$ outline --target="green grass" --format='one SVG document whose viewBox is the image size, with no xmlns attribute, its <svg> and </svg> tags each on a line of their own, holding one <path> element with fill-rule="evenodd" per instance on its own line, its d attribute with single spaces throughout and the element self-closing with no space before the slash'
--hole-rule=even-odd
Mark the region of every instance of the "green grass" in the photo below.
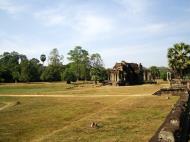
<svg viewBox="0 0 190 142">
<path fill-rule="evenodd" d="M 26 84 L 20 83 L 14 84 L 15 83 L 11 84 L 1 84 L 0 87 L 0 94 L 39 94 L 50 93 L 56 91 L 60 91 L 72 89 L 77 85 L 71 84 L 70 85 L 63 83 L 32 83 Z"/>
<path fill-rule="evenodd" d="M 79 95 L 77 94 L 84 95 L 106 95 L 104 94 L 113 95 L 117 95 L 115 94 L 123 95 L 140 94 L 149 93 L 153 93 L 161 87 L 164 87 L 165 85 L 148 85 L 128 86 L 124 87 L 108 86 L 104 86 L 102 87 L 91 84 L 80 84 L 82 83 L 76 84 L 56 83 L 33 83 L 27 84 L 19 83 L 17 84 L 1 84 L 0 87 L 0 96 L 1 94 L 8 95 L 24 95 L 37 94 L 50 95 L 54 94 L 59 95 Z"/>
</svg>

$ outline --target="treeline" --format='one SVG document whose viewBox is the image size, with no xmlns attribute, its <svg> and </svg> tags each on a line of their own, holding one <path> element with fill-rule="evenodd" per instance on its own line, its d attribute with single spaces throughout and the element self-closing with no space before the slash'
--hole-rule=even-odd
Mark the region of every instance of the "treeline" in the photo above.
<svg viewBox="0 0 190 142">
<path fill-rule="evenodd" d="M 172 76 L 172 78 L 185 79 L 189 80 L 190 78 L 190 45 L 183 42 L 179 43 L 174 44 L 170 49 L 169 47 L 167 55 L 168 60 L 168 64 L 170 68 L 166 68 L 164 67 L 160 68 L 155 66 L 153 66 L 150 68 L 151 74 L 153 77 L 153 79 L 161 78 L 165 80 L 166 80 L 167 76 L 167 72 L 170 72 Z"/>
<path fill-rule="evenodd" d="M 99 53 L 92 54 L 90 55 L 86 49 L 85 51 L 82 47 L 78 46 L 77 45 L 74 49 L 69 51 L 68 56 L 69 63 L 65 65 L 63 63 L 63 56 L 59 54 L 58 49 L 53 49 L 50 53 L 48 57 L 48 65 L 44 67 L 44 63 L 47 59 L 46 55 L 42 54 L 39 59 L 33 58 L 29 60 L 26 55 L 23 55 L 18 53 L 14 51 L 10 53 L 9 52 L 5 52 L 1 55 L 0 56 L 0 82 L 26 82 L 55 81 L 67 81 L 67 83 L 74 82 L 78 80 L 94 80 L 95 82 L 108 79 L 107 78 L 107 73 L 105 68 L 104 67 L 103 61 Z"/>
<path fill-rule="evenodd" d="M 148 69 L 150 72 L 153 80 L 160 79 L 164 80 L 165 82 L 167 79 L 167 72 L 170 72 L 170 69 L 166 67 L 162 67 L 152 66 Z"/>
</svg>

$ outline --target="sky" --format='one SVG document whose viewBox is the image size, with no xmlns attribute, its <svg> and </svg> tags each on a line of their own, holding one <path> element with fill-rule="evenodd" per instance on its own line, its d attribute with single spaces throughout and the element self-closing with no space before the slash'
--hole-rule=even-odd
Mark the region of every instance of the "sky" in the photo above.
<svg viewBox="0 0 190 142">
<path fill-rule="evenodd" d="M 144 67 L 149 67 L 153 65 L 160 66 L 167 66 L 167 49 L 176 43 L 183 42 L 190 44 L 190 0 L 0 0 L 0 54 L 6 51 L 7 52 L 16 51 L 27 56 L 29 59 L 34 58 L 39 58 L 41 54 L 46 54 L 47 58 L 52 48 L 57 48 L 60 54 L 64 56 L 64 64 L 68 63 L 67 57 L 67 53 L 76 46 L 80 46 L 89 51 L 90 54 L 96 53 L 100 53 L 104 61 L 105 67 L 113 67 L 115 63 L 124 60 L 128 62 L 141 63 Z"/>
</svg>

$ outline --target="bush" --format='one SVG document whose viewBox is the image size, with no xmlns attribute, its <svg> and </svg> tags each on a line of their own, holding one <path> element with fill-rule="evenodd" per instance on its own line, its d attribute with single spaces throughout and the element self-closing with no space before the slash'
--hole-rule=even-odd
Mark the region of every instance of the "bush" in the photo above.
<svg viewBox="0 0 190 142">
<path fill-rule="evenodd" d="M 60 81 L 61 79 L 60 72 L 60 68 L 56 66 L 49 66 L 47 67 L 46 67 L 40 78 L 42 79 L 40 80 L 47 81 Z"/>
<path fill-rule="evenodd" d="M 160 76 L 160 78 L 164 80 L 165 82 L 167 79 L 167 72 L 165 71 L 161 71 Z"/>
<path fill-rule="evenodd" d="M 66 69 L 65 70 L 62 74 L 61 78 L 62 80 L 67 81 L 68 85 L 69 84 L 72 82 L 76 82 L 77 81 L 77 77 L 76 76 L 73 72 L 74 71 L 70 71 L 72 70 L 68 68 Z"/>
</svg>

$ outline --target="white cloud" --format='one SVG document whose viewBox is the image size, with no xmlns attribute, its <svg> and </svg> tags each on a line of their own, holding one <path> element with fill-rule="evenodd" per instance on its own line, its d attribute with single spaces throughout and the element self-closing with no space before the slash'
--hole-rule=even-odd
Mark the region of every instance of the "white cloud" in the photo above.
<svg viewBox="0 0 190 142">
<path fill-rule="evenodd" d="M 111 20 L 110 20 L 107 18 L 99 15 L 94 12 L 89 11 L 85 10 L 87 11 L 81 10 L 83 11 L 72 12 L 73 10 L 66 9 L 63 12 L 61 8 L 56 8 L 54 9 L 50 9 L 41 11 L 34 13 L 34 17 L 42 22 L 42 24 L 46 25 L 47 26 L 58 26 L 56 25 L 64 26 L 68 26 L 73 29 L 81 33 L 83 33 L 86 35 L 91 35 L 111 30 Z"/>
<path fill-rule="evenodd" d="M 10 14 L 14 14 L 22 11 L 25 9 L 25 6 L 18 5 L 13 2 L 14 1 L 8 0 L 0 0 L 0 11 L 4 11 L 10 13 Z"/>
<path fill-rule="evenodd" d="M 140 31 L 145 32 L 151 34 L 163 33 L 168 27 L 169 26 L 165 23 L 151 23 L 149 24 L 148 24 L 144 27 L 141 28 Z"/>
<path fill-rule="evenodd" d="M 36 42 L 35 43 L 26 39 L 25 37 L 21 35 L 13 36 L 8 36 L 4 35 L 3 37 L 0 37 L 0 41 L 1 55 L 4 52 L 10 52 L 15 51 L 28 56 L 30 58 L 36 57 L 38 54 L 38 56 L 43 53 L 44 53 L 48 54 L 50 49 L 57 46 L 53 46 L 49 44 L 40 43 Z"/>
<path fill-rule="evenodd" d="M 83 34 L 88 36 L 95 35 L 100 34 L 98 33 L 103 33 L 108 32 L 112 30 L 112 24 L 111 20 L 108 19 L 108 18 L 101 16 L 97 15 L 93 15 L 87 14 L 88 15 L 83 15 L 79 17 L 76 17 L 77 24 L 76 25 L 74 28 L 81 33 L 83 33 Z"/>
<path fill-rule="evenodd" d="M 80 45 L 86 49 L 91 53 L 96 52 L 100 53 L 104 59 L 106 66 L 112 67 L 115 62 L 118 61 L 124 60 L 132 62 L 141 62 L 147 66 L 148 66 L 154 63 L 158 65 L 166 63 L 165 58 L 166 60 L 165 53 L 169 45 L 173 43 L 175 35 L 177 37 L 176 42 L 181 39 L 184 34 L 185 38 L 188 31 L 189 21 L 188 20 L 180 20 L 176 17 L 175 21 L 159 18 L 163 15 L 155 15 L 155 11 L 150 11 L 153 9 L 157 9 L 157 5 L 150 7 L 153 1 L 147 0 L 112 0 L 111 5 L 108 1 L 108 9 L 102 9 L 102 4 L 106 4 L 99 2 L 83 2 L 72 1 L 53 3 L 51 6 L 49 2 L 45 7 L 37 6 L 38 2 L 32 2 L 30 11 L 22 17 L 34 15 L 27 24 L 23 23 L 22 25 L 31 26 L 30 30 L 22 30 L 15 33 L 16 29 L 12 31 L 1 29 L 8 35 L 6 36 L 0 35 L 0 47 L 1 51 L 12 51 L 14 50 L 24 54 L 30 57 L 39 57 L 40 53 L 45 53 L 47 56 L 52 48 L 57 48 L 66 55 L 70 49 L 76 45 Z M 19 3 L 12 0 L 0 0 L 0 9 L 9 13 L 16 13 L 22 11 L 23 7 L 19 5 Z M 160 45 L 157 44 L 165 42 L 162 40 L 167 40 L 170 44 Z M 26 36 L 11 36 L 18 33 L 22 33 Z M 35 33 L 35 35 L 29 35 L 29 33 Z M 15 25 L 20 25 L 20 23 L 16 23 Z M 189 8 L 185 11 L 189 12 Z M 151 45 L 146 43 L 152 43 Z M 32 32 L 27 32 L 31 30 Z"/>
<path fill-rule="evenodd" d="M 49 28 L 54 28 L 58 26 L 63 29 L 68 29 L 66 30 L 73 34 L 71 38 L 73 39 L 73 42 L 78 43 L 91 42 L 89 41 L 95 40 L 101 37 L 104 38 L 114 29 L 114 24 L 113 19 L 106 16 L 100 14 L 94 10 L 93 11 L 86 8 L 84 11 L 84 8 L 79 6 L 75 8 L 65 7 L 61 6 L 55 8 L 47 9 L 34 13 L 34 17 L 39 21 L 45 26 Z M 72 10 L 75 9 L 77 10 Z"/>
<path fill-rule="evenodd" d="M 57 9 L 49 9 L 47 10 L 41 11 L 34 13 L 34 17 L 39 20 L 45 25 L 48 26 L 52 26 L 61 25 L 65 24 L 66 20 L 66 18 L 64 14 L 62 13 Z"/>
<path fill-rule="evenodd" d="M 126 11 L 128 15 L 133 14 L 131 15 L 141 14 L 145 13 L 150 3 L 150 1 L 146 0 L 114 0 L 115 2 L 124 8 L 125 8 Z"/>
<path fill-rule="evenodd" d="M 167 49 L 167 45 L 160 44 L 157 42 L 158 43 L 154 43 L 148 44 L 150 43 L 139 45 L 141 44 L 126 44 L 122 46 L 118 47 L 111 46 L 113 47 L 99 49 L 97 52 L 101 54 L 105 62 L 106 67 L 110 67 L 109 68 L 113 67 L 115 63 L 124 60 L 128 62 L 141 63 L 146 67 L 149 67 L 153 65 L 163 66 L 163 65 L 167 66 L 166 55 Z M 151 56 L 151 61 L 150 59 Z"/>
</svg>

